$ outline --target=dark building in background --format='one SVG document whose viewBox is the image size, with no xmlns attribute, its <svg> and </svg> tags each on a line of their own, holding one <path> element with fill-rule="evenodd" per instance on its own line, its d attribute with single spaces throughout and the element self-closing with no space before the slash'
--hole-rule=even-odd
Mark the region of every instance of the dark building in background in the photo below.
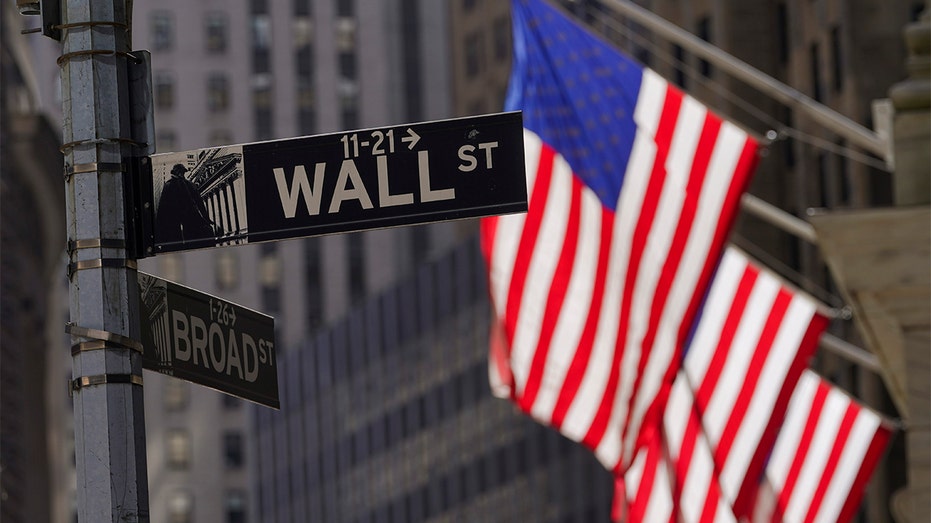
<svg viewBox="0 0 931 523">
<path fill-rule="evenodd" d="M 418 277 L 369 301 L 289 357 L 281 413 L 259 412 L 256 425 L 259 458 L 256 485 L 261 521 L 608 521 L 611 479 L 584 450 L 532 422 L 487 392 L 486 350 L 489 314 L 482 266 L 468 244 L 461 251 L 419 269 Z M 901 28 L 920 11 L 921 3 L 898 1 L 890 3 L 792 0 L 761 2 L 661 0 L 638 3 L 866 127 L 873 128 L 871 101 L 884 98 L 890 85 L 906 74 Z M 713 65 L 617 16 L 598 1 L 561 2 L 568 11 L 703 102 L 760 136 L 775 130 L 778 138 L 767 146 L 749 192 L 803 219 L 810 209 L 852 209 L 887 205 L 891 197 L 891 177 L 881 160 L 866 155 L 812 121 L 717 70 Z M 497 11 L 490 13 L 487 0 L 453 2 L 454 99 L 461 115 L 498 108 L 506 65 L 493 66 L 499 39 Z M 817 247 L 743 212 L 732 241 L 829 306 L 844 306 Z M 812 363 L 818 371 L 874 409 L 896 416 L 882 382 L 875 372 L 823 350 Z M 896 444 L 874 476 L 860 517 L 864 522 L 890 519 L 889 498 L 903 482 L 901 449 Z M 832 333 L 862 346 L 851 321 L 833 321 Z M 465 260 L 476 257 L 474 270 Z"/>
<path fill-rule="evenodd" d="M 257 460 L 253 486 L 257 497 L 259 521 L 267 523 L 296 521 L 379 522 L 475 521 L 508 523 L 516 521 L 563 522 L 609 521 L 614 481 L 589 451 L 520 414 L 510 403 L 490 396 L 488 382 L 487 345 L 490 314 L 484 265 L 476 237 L 433 262 L 421 265 L 414 275 L 350 312 L 347 317 L 319 333 L 314 340 L 282 357 L 282 411 L 256 410 Z"/>
<path fill-rule="evenodd" d="M 144 269 L 276 316 L 280 330 L 282 411 L 244 407 L 241 401 L 176 380 L 146 374 L 150 492 L 153 523 L 328 521 L 607 521 L 613 482 L 591 455 L 488 393 L 486 362 L 488 318 L 484 271 L 474 242 L 474 220 L 455 223 L 169 255 L 146 260 Z M 500 110 L 510 63 L 510 3 L 502 0 L 135 0 L 134 48 L 151 50 L 159 153 Z M 20 49 L 19 16 L 8 1 L 3 6 L 0 231 L 0 521 L 66 521 L 73 504 L 69 400 L 62 384 L 71 372 L 59 314 L 67 299 L 46 294 L 64 289 L 59 257 L 65 240 L 57 133 L 34 113 L 31 91 L 40 91 L 46 110 L 58 115 L 56 53 L 38 56 L 35 82 Z M 922 2 L 851 0 L 769 0 L 760 2 L 640 0 L 639 4 L 871 128 L 869 103 L 905 74 L 901 30 Z M 848 144 L 674 45 L 655 40 L 641 28 L 610 15 L 598 0 L 566 0 L 558 3 L 701 100 L 759 133 L 774 128 L 782 139 L 770 144 L 750 192 L 802 217 L 810 207 L 855 208 L 884 204 L 890 199 L 889 174 L 846 153 Z M 816 247 L 743 214 L 735 240 L 829 305 L 841 306 Z M 822 352 L 818 362 L 823 373 L 880 410 L 889 410 L 883 387 L 875 375 Z M 899 478 L 889 465 L 874 478 L 865 520 L 879 520 Z M 835 321 L 835 333 L 856 340 L 850 324 Z M 447 250 L 461 237 L 472 238 L 456 250 Z"/>
<path fill-rule="evenodd" d="M 62 159 L 58 150 L 59 134 L 37 110 L 34 95 L 34 73 L 26 57 L 23 38 L 19 33 L 22 19 L 11 1 L 0 6 L 0 171 L 0 521 L 7 523 L 26 523 L 51 520 L 49 501 L 51 490 L 47 396 L 55 391 L 67 398 L 64 378 L 52 385 L 48 378 L 49 347 L 56 347 L 66 354 L 58 300 L 64 296 L 57 292 L 64 278 L 64 267 L 61 261 L 65 243 L 64 194 L 61 181 Z"/>
</svg>

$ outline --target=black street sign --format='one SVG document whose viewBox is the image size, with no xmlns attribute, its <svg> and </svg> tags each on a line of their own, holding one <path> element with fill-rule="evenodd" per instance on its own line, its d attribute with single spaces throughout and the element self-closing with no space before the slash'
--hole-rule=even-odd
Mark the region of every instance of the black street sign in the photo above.
<svg viewBox="0 0 931 523">
<path fill-rule="evenodd" d="M 142 327 L 143 363 L 144 368 L 199 384 L 276 409 L 280 407 L 278 389 L 274 321 L 271 317 L 195 290 L 140 272 L 138 276 Z"/>
<path fill-rule="evenodd" d="M 403 125 L 155 155 L 151 157 L 151 191 L 139 207 L 150 211 L 143 213 L 143 257 L 171 251 L 283 239 L 520 212 L 527 209 L 521 112 L 515 112 Z"/>
</svg>

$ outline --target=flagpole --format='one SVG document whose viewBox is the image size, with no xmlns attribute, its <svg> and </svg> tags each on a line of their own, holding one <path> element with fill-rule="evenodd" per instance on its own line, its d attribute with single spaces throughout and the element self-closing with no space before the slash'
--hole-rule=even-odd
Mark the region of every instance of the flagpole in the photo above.
<svg viewBox="0 0 931 523">
<path fill-rule="evenodd" d="M 880 157 L 887 160 L 888 151 L 885 141 L 875 132 L 863 126 L 744 62 L 649 11 L 627 0 L 603 0 L 603 4 L 649 29 L 664 38 L 675 43 L 760 91 L 771 96 L 782 104 L 804 113 L 817 122 L 851 142 Z"/>
</svg>

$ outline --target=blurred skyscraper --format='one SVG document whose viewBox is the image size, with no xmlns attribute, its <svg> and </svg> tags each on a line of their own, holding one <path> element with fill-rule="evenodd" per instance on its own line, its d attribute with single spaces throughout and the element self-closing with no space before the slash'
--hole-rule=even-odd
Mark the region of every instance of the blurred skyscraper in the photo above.
<svg viewBox="0 0 931 523">
<path fill-rule="evenodd" d="M 60 302 L 65 301 L 63 252 L 65 243 L 63 187 L 61 183 L 62 161 L 57 126 L 38 111 L 36 72 L 29 58 L 28 43 L 19 33 L 25 22 L 11 1 L 0 4 L 0 521 L 12 523 L 47 521 L 51 517 L 48 500 L 51 485 L 54 456 L 50 456 L 49 435 L 55 433 L 45 404 L 54 401 L 68 401 L 65 376 L 50 373 L 48 364 L 57 356 L 67 354 Z M 60 440 L 67 434 L 53 434 Z M 49 347 L 58 347 L 58 355 Z"/>
<path fill-rule="evenodd" d="M 141 269 L 276 316 L 285 408 L 276 414 L 192 384 L 145 373 L 149 480 L 152 523 L 310 521 L 321 515 L 349 521 L 469 520 L 508 505 L 499 518 L 524 516 L 541 521 L 586 521 L 607 516 L 610 481 L 579 448 L 514 413 L 505 402 L 490 399 L 483 370 L 488 312 L 473 238 L 475 222 L 469 221 L 165 255 L 142 261 Z M 159 153 L 497 111 L 504 96 L 510 59 L 509 1 L 490 0 L 134 0 L 133 48 L 151 50 Z M 2 521 L 39 521 L 48 509 L 52 521 L 70 521 L 73 501 L 70 401 L 63 389 L 71 368 L 60 313 L 66 308 L 59 262 L 64 246 L 64 217 L 53 138 L 60 124 L 55 42 L 32 35 L 35 72 L 29 72 L 11 1 L 3 5 L 2 222 L 2 334 L 0 360 Z M 866 107 L 905 74 L 901 30 L 923 3 L 818 0 L 667 2 L 637 2 L 869 127 L 873 123 Z M 844 155 L 847 144 L 770 100 L 729 79 L 680 48 L 652 39 L 642 28 L 604 16 L 597 0 L 561 2 L 651 67 L 739 121 L 769 125 L 785 139 L 773 143 L 750 191 L 800 216 L 810 207 L 851 208 L 883 204 L 892 198 L 887 175 Z M 798 273 L 797 283 L 832 305 L 840 304 L 815 247 L 744 215 L 736 242 Z M 876 375 L 823 354 L 822 371 L 882 409 L 888 406 Z M 888 473 L 875 481 L 869 515 L 886 514 L 883 502 L 898 480 Z M 53 114 L 51 130 L 29 113 L 36 104 Z M 39 229 L 21 217 L 36 209 L 48 218 Z M 44 417 L 35 405 L 47 400 L 50 406 Z M 518 498 L 533 492 L 535 505 Z M 23 157 L 43 165 L 18 164 Z"/>
</svg>

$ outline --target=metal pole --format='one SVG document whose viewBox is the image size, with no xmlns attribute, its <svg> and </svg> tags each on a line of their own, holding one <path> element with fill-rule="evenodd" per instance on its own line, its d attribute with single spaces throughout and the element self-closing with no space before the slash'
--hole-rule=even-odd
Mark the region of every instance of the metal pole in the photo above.
<svg viewBox="0 0 931 523">
<path fill-rule="evenodd" d="M 72 335 L 74 430 L 77 479 L 77 515 L 80 523 L 149 522 L 142 378 L 142 357 L 139 342 L 138 287 L 134 261 L 127 259 L 124 190 L 126 164 L 131 153 L 127 63 L 130 48 L 131 0 L 61 0 L 63 53 L 60 59 L 63 105 L 63 149 L 65 160 L 67 220 L 70 260 L 70 322 L 68 330 Z"/>
<path fill-rule="evenodd" d="M 640 24 L 666 39 L 679 45 L 722 70 L 791 108 L 805 113 L 817 123 L 885 160 L 888 153 L 885 143 L 876 133 L 806 96 L 797 90 L 783 83 L 641 7 L 628 0 L 605 0 L 604 5 Z"/>
</svg>

